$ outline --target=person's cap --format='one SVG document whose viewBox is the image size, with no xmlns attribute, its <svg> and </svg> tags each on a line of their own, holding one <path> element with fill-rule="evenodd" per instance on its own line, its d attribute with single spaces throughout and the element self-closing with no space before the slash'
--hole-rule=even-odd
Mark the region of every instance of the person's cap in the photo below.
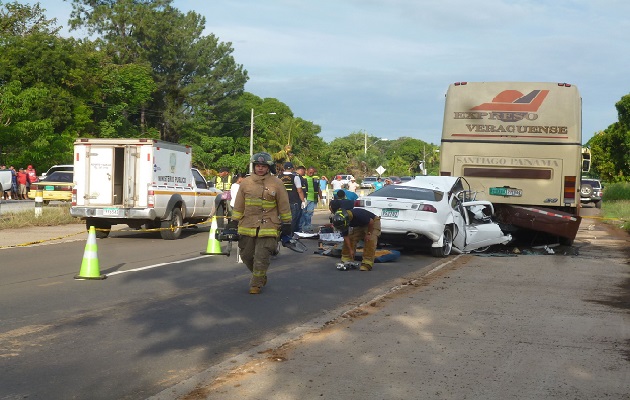
<svg viewBox="0 0 630 400">
<path fill-rule="evenodd" d="M 290 162 L 285 162 L 284 165 L 284 169 L 293 169 L 294 167 L 292 163 Z"/>
<path fill-rule="evenodd" d="M 23 168 L 19 168 L 19 170 L 23 171 L 25 169 Z"/>
<path fill-rule="evenodd" d="M 220 168 L 219 172 L 229 172 L 229 169 L 225 167 L 221 168 Z"/>
<path fill-rule="evenodd" d="M 355 181 L 357 179 L 353 178 L 352 177 L 351 181 Z"/>
<path fill-rule="evenodd" d="M 32 165 L 28 165 L 28 169 L 32 169 L 33 168 Z"/>
</svg>

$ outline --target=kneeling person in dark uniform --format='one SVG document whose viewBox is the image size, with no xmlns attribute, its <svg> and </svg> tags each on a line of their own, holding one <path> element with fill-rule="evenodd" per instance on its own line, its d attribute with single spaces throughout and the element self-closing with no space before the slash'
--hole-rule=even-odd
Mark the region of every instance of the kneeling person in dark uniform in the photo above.
<svg viewBox="0 0 630 400">
<path fill-rule="evenodd" d="M 340 209 L 333 215 L 332 220 L 333 226 L 340 231 L 344 240 L 343 244 L 341 260 L 343 263 L 354 261 L 357 244 L 360 240 L 364 241 L 363 255 L 360 270 L 363 271 L 371 271 L 373 267 L 376 249 L 381 230 L 381 225 L 380 218 L 371 212 L 361 208 L 354 208 L 351 210 L 346 210 Z"/>
</svg>

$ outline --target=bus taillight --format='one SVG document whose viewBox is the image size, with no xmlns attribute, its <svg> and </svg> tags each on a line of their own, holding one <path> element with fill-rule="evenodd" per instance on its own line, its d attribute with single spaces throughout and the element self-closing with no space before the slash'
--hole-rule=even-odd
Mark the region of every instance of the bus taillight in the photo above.
<svg viewBox="0 0 630 400">
<path fill-rule="evenodd" d="M 565 203 L 571 203 L 575 202 L 576 198 L 576 185 L 577 181 L 576 176 L 565 176 L 564 181 L 564 197 Z"/>
<path fill-rule="evenodd" d="M 153 190 L 149 190 L 148 192 L 147 201 L 147 206 L 150 208 L 154 208 L 155 204 L 155 195 Z"/>
</svg>

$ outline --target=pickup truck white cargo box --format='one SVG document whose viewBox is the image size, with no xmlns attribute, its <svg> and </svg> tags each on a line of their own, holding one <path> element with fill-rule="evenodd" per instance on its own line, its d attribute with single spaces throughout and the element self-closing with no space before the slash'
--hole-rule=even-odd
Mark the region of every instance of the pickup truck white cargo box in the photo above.
<svg viewBox="0 0 630 400">
<path fill-rule="evenodd" d="M 198 170 L 191 168 L 192 156 L 190 147 L 152 139 L 76 139 L 74 146 L 74 186 L 71 215 L 86 220 L 86 227 L 93 226 L 97 227 L 97 237 L 107 237 L 112 225 L 123 223 L 135 228 L 163 228 L 160 232 L 164 239 L 178 239 L 184 223 L 192 223 L 204 221 L 214 214 L 216 196 L 221 191 L 210 187 Z"/>
</svg>

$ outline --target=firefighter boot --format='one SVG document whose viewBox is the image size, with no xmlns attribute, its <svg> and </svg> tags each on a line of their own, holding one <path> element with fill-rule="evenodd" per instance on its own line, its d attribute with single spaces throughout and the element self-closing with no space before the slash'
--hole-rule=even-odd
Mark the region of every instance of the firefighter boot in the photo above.
<svg viewBox="0 0 630 400">
<path fill-rule="evenodd" d="M 262 289 L 261 287 L 251 286 L 249 290 L 249 294 L 260 294 Z"/>
</svg>

